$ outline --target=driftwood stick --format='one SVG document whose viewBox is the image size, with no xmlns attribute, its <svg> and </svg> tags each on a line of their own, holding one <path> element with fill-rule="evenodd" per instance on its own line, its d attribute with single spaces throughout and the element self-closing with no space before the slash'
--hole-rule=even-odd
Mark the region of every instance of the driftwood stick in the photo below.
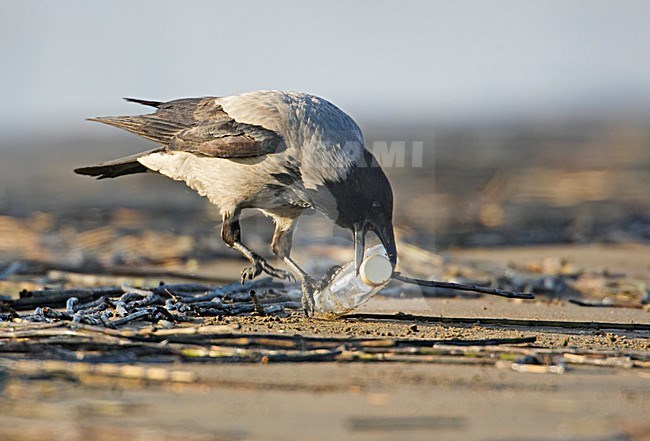
<svg viewBox="0 0 650 441">
<path fill-rule="evenodd" d="M 75 305 L 74 312 L 81 311 L 85 314 L 91 314 L 102 311 L 108 308 L 110 305 L 106 297 L 104 295 L 98 299 L 94 301 L 81 305 Z"/>
<path fill-rule="evenodd" d="M 254 310 L 254 312 L 261 316 L 267 315 L 257 295 L 255 290 L 250 290 L 250 296 L 253 304 Z"/>
<path fill-rule="evenodd" d="M 556 320 L 516 319 L 501 318 L 437 317 L 413 314 L 399 313 L 393 314 L 371 313 L 352 313 L 341 316 L 343 319 L 372 320 L 403 321 L 413 322 L 451 324 L 465 324 L 472 325 L 479 324 L 482 326 L 507 326 L 527 328 L 539 328 L 586 329 L 608 329 L 634 331 L 650 331 L 650 324 L 646 323 L 602 322 L 568 321 Z"/>
<path fill-rule="evenodd" d="M 32 291 L 24 290 L 20 293 L 20 298 L 15 300 L 6 299 L 3 305 L 5 309 L 22 311 L 44 306 L 55 307 L 67 307 L 69 299 L 76 298 L 78 303 L 72 305 L 71 312 L 87 308 L 80 305 L 89 304 L 103 297 L 114 299 L 118 298 L 123 307 L 131 309 L 153 304 L 163 304 L 165 299 L 171 299 L 173 303 L 188 304 L 220 298 L 226 298 L 237 303 L 250 302 L 249 290 L 253 288 L 268 289 L 277 288 L 286 289 L 285 285 L 270 278 L 264 278 L 243 284 L 235 283 L 214 287 L 195 284 L 186 284 L 164 285 L 151 289 L 144 289 L 132 287 L 128 285 L 81 289 L 45 289 Z"/>
<path fill-rule="evenodd" d="M 113 297 L 119 297 L 124 293 L 120 287 L 100 287 L 102 288 L 61 290 L 51 289 L 47 289 L 35 291 L 21 291 L 19 299 L 7 302 L 9 306 L 16 310 L 28 310 L 40 306 L 54 306 L 65 305 L 68 299 L 72 297 L 76 297 L 81 302 L 96 300 L 102 296 Z"/>
<path fill-rule="evenodd" d="M 453 289 L 463 291 L 468 291 L 500 296 L 508 298 L 527 299 L 535 299 L 534 295 L 531 293 L 520 293 L 475 285 L 468 285 L 449 282 L 431 281 L 407 277 L 402 275 L 397 271 L 392 278 L 401 282 L 426 287 Z"/>
<path fill-rule="evenodd" d="M 139 295 L 143 297 L 145 297 L 150 295 L 154 292 L 151 290 L 138 288 L 127 284 L 122 284 L 121 286 L 122 290 L 126 293 L 131 293 Z"/>
<path fill-rule="evenodd" d="M 634 304 L 612 303 L 605 303 L 602 301 L 597 302 L 589 301 L 585 301 L 578 299 L 569 299 L 568 302 L 579 306 L 586 307 L 591 307 L 614 308 L 622 308 L 643 309 L 644 305 L 638 304 Z"/>
<path fill-rule="evenodd" d="M 145 317 L 149 317 L 152 312 L 147 309 L 143 309 L 132 313 L 134 314 L 127 315 L 109 322 L 113 326 L 120 326 L 125 324 Z"/>
<path fill-rule="evenodd" d="M 121 301 L 118 301 L 115 306 L 115 315 L 117 315 L 121 317 L 127 316 L 129 312 L 128 311 L 125 303 Z"/>
<path fill-rule="evenodd" d="M 193 293 L 202 292 L 210 290 L 210 286 L 206 285 L 194 284 L 162 284 L 153 290 L 169 291 L 174 292 L 189 293 Z"/>
<path fill-rule="evenodd" d="M 75 305 L 79 303 L 79 299 L 75 297 L 71 297 L 67 300 L 66 305 L 66 312 L 72 315 L 75 311 Z"/>
</svg>

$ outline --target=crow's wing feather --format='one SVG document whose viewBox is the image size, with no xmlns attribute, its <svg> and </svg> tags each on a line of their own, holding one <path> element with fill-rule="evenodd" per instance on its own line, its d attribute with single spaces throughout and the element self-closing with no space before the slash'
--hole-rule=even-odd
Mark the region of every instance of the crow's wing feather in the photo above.
<svg viewBox="0 0 650 441">
<path fill-rule="evenodd" d="M 89 118 L 89 121 L 99 122 L 119 128 L 128 131 L 146 139 L 150 140 L 162 145 L 167 145 L 177 133 L 192 126 L 177 121 L 161 119 L 154 113 L 149 115 L 125 116 Z"/>
<path fill-rule="evenodd" d="M 227 158 L 237 158 L 252 157 L 279 152 L 285 148 L 282 136 L 273 131 L 254 125 L 238 123 L 228 117 L 179 132 L 172 140 L 168 147 L 169 151 L 182 151 L 204 156 Z"/>
<path fill-rule="evenodd" d="M 156 107 L 156 113 L 142 115 L 92 118 L 89 120 L 100 122 L 123 129 L 167 147 L 169 151 L 181 151 L 203 156 L 234 158 L 253 157 L 276 152 L 284 148 L 283 138 L 275 132 L 257 125 L 238 123 L 225 112 L 215 97 L 181 99 L 167 102 L 149 101 L 129 98 L 128 101 Z"/>
</svg>

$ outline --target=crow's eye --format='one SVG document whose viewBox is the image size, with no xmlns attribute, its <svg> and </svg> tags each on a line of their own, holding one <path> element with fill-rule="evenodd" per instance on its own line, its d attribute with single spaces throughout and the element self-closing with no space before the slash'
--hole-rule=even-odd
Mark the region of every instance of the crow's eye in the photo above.
<svg viewBox="0 0 650 441">
<path fill-rule="evenodd" d="M 381 207 L 381 203 L 377 201 L 374 201 L 372 204 L 372 208 L 375 210 L 379 210 Z"/>
</svg>

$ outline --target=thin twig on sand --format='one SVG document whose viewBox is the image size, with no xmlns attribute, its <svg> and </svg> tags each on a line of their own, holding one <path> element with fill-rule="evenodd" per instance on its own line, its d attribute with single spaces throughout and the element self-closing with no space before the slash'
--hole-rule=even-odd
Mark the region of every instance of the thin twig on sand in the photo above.
<svg viewBox="0 0 650 441">
<path fill-rule="evenodd" d="M 535 299 L 534 295 L 531 293 L 518 293 L 494 288 L 490 288 L 476 285 L 468 285 L 449 282 L 431 281 L 407 277 L 402 275 L 397 271 L 392 278 L 401 282 L 426 287 L 452 289 L 462 291 L 468 291 L 500 296 L 508 298 L 525 299 Z"/>
</svg>

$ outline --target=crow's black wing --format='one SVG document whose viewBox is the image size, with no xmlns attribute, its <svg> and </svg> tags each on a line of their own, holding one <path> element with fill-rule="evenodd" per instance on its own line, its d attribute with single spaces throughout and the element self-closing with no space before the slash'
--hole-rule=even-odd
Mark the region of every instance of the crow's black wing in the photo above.
<svg viewBox="0 0 650 441">
<path fill-rule="evenodd" d="M 168 151 L 183 151 L 202 156 L 208 156 L 226 158 L 238 158 L 259 156 L 278 152 L 285 148 L 283 138 L 275 132 L 256 125 L 242 124 L 229 118 L 203 124 L 183 131 L 174 136 L 168 147 Z"/>
<path fill-rule="evenodd" d="M 126 98 L 129 101 L 157 108 L 155 113 L 143 115 L 90 118 L 90 120 L 100 122 L 123 129 L 167 147 L 169 151 L 182 151 L 204 156 L 231 158 L 253 157 L 276 152 L 284 148 L 283 138 L 275 132 L 256 125 L 238 123 L 226 113 L 213 97 L 181 99 L 167 102 L 163 102 Z"/>
</svg>

